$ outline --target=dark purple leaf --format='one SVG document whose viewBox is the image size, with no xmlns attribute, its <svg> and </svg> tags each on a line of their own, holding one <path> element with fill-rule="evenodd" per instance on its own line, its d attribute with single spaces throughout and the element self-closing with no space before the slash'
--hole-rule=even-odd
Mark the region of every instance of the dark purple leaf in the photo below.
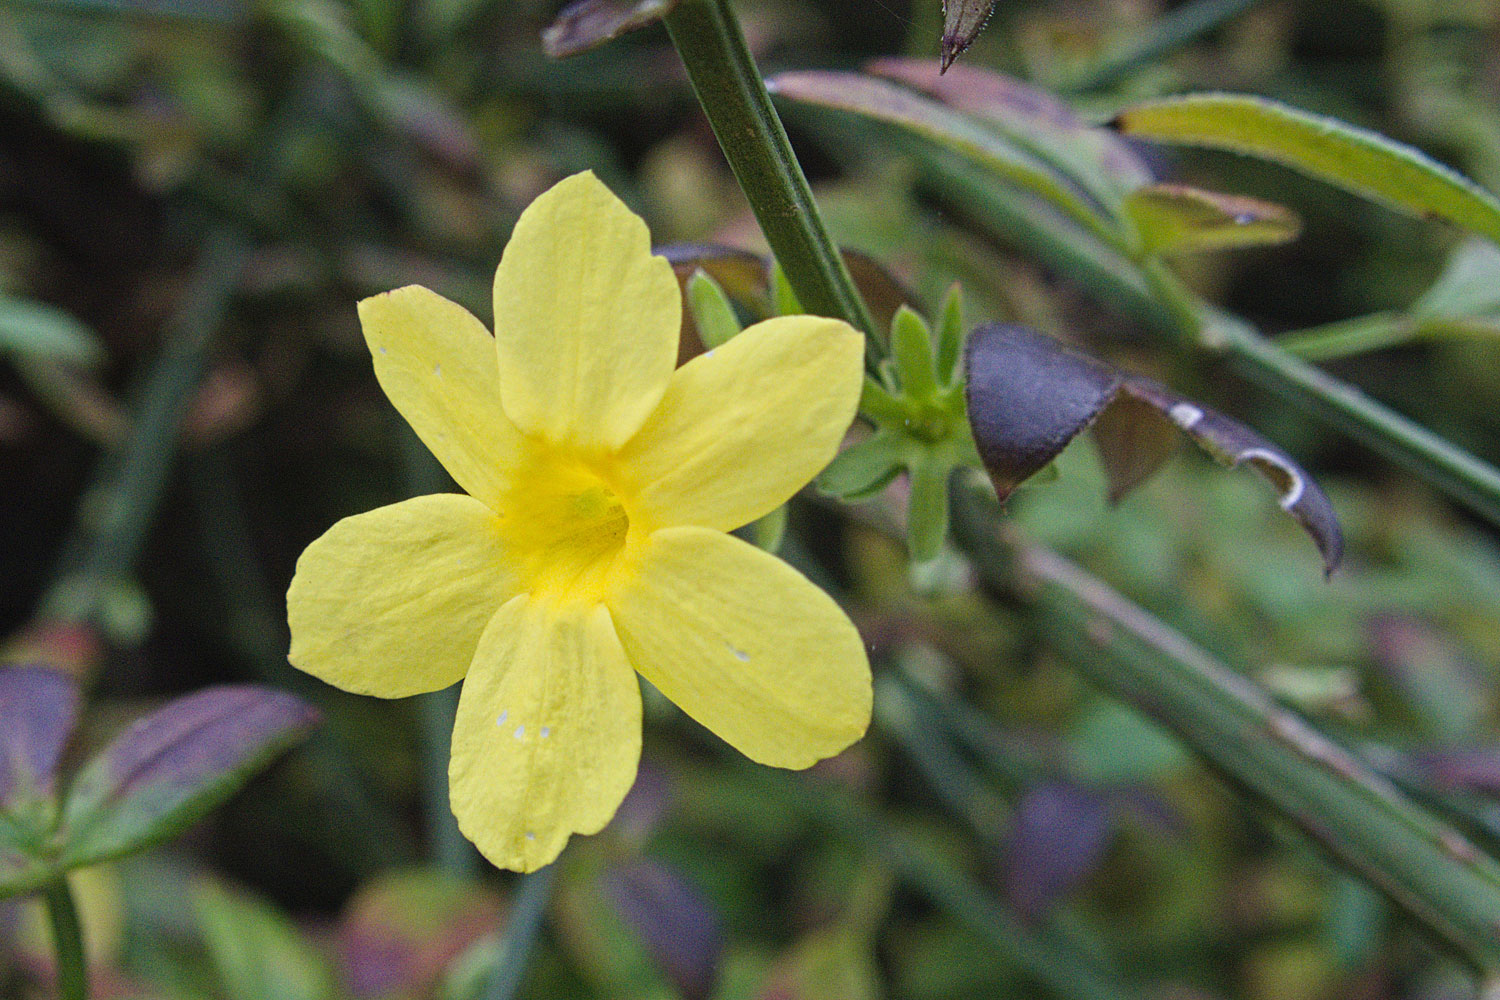
<svg viewBox="0 0 1500 1000">
<path fill-rule="evenodd" d="M 1076 435 L 1089 426 L 1114 397 L 1122 378 L 1105 364 L 1065 348 L 1055 340 L 1024 327 L 993 323 L 979 326 L 970 334 L 966 356 L 968 411 L 978 451 L 1002 503 L 1025 480 L 1051 462 Z"/>
<path fill-rule="evenodd" d="M 1045 915 L 1055 903 L 1095 871 L 1113 836 L 1112 807 L 1107 796 L 1062 781 L 1038 786 L 1022 797 L 1004 852 L 1004 889 L 1009 900 L 1021 916 L 1031 921 Z"/>
<path fill-rule="evenodd" d="M 318 712 L 293 695 L 253 686 L 224 686 L 210 688 L 176 700 L 134 724 L 89 762 L 75 778 L 64 807 L 62 865 L 67 868 L 96 863 L 169 839 L 237 790 L 268 761 L 305 735 L 317 721 Z"/>
<path fill-rule="evenodd" d="M 0 775 L 0 811 L 11 812 L 20 800 L 49 796 L 54 788 L 55 772 L 61 753 L 76 724 L 79 697 L 76 683 L 71 676 L 53 668 L 38 666 L 19 666 L 0 670 Z"/>
<path fill-rule="evenodd" d="M 611 870 L 603 879 L 603 890 L 623 920 L 637 932 L 645 946 L 682 995 L 690 1000 L 706 1000 L 716 987 L 725 938 L 718 913 L 677 871 L 651 858 L 641 858 Z"/>
<path fill-rule="evenodd" d="M 1309 533 L 1324 558 L 1325 574 L 1331 574 L 1342 558 L 1343 537 L 1331 503 L 1320 487 L 1283 451 L 1251 429 L 1203 405 L 1188 400 L 1147 379 L 1126 375 L 1028 328 L 994 323 L 978 326 L 970 336 L 966 359 L 969 416 L 978 450 L 1002 502 L 1028 477 L 1046 466 L 1079 432 L 1094 425 L 1114 500 L 1121 498 L 1160 465 L 1167 455 L 1163 417 L 1227 466 L 1250 465 L 1281 491 L 1280 505 Z"/>
<path fill-rule="evenodd" d="M 591 50 L 630 31 L 645 27 L 659 20 L 675 7 L 677 0 L 578 0 L 562 10 L 551 25 L 542 32 L 543 49 L 553 58 L 563 58 Z"/>
<path fill-rule="evenodd" d="M 999 0 L 943 0 L 944 24 L 941 42 L 941 62 L 943 70 L 947 70 L 962 53 L 969 47 L 982 31 Z"/>
</svg>

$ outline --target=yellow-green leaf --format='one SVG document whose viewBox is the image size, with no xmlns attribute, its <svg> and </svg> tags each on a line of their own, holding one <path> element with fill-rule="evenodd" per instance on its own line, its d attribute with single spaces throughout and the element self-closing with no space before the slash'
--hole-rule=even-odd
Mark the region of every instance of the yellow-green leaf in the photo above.
<svg viewBox="0 0 1500 1000">
<path fill-rule="evenodd" d="M 1420 216 L 1440 218 L 1500 242 L 1500 200 L 1468 179 L 1413 148 L 1339 120 L 1302 111 L 1268 99 L 1232 94 L 1198 94 L 1147 102 L 1124 110 L 1113 122 L 1125 134 L 1167 142 L 1229 150 L 1277 162 L 1389 206 Z"/>
<path fill-rule="evenodd" d="M 1296 238 L 1301 228 L 1300 220 L 1293 212 L 1283 206 L 1250 197 L 1220 193 L 1177 184 L 1158 184 L 1136 190 L 1125 197 L 1124 209 L 1136 225 L 1144 251 L 1157 255 L 1283 243 Z"/>
</svg>

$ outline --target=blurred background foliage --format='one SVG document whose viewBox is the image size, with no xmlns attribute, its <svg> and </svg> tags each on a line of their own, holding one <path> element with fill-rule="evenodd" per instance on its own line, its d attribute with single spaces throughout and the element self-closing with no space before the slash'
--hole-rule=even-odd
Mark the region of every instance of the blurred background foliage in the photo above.
<svg viewBox="0 0 1500 1000">
<path fill-rule="evenodd" d="M 77 875 L 99 997 L 286 999 L 484 997 L 509 926 L 541 920 L 520 996 L 939 999 L 1031 997 L 1047 964 L 1088 966 L 1072 995 L 1312 1000 L 1473 998 L 1480 988 L 1460 962 L 1288 828 L 1248 805 L 1171 737 L 1089 686 L 1016 597 L 992 590 L 959 552 L 913 568 L 891 530 L 904 501 L 902 481 L 854 512 L 811 497 L 795 502 L 781 552 L 849 606 L 875 651 L 878 723 L 871 737 L 805 780 L 742 768 L 666 702 L 649 700 L 642 781 L 607 832 L 571 846 L 549 886 L 485 874 L 433 813 L 432 704 L 358 699 L 317 685 L 287 667 L 282 597 L 298 552 L 337 518 L 445 485 L 378 392 L 355 321 L 355 299 L 420 282 L 489 317 L 489 276 L 517 212 L 561 175 L 592 168 L 668 241 L 764 246 L 659 27 L 562 63 L 544 59 L 537 38 L 560 4 L 543 0 L 2 0 L 0 18 L 0 625 L 13 661 L 61 663 L 89 678 L 93 702 L 74 753 L 80 758 L 145 706 L 213 682 L 254 679 L 298 691 L 326 713 L 321 733 L 172 847 Z M 1067 554 L 1296 708 L 1491 851 L 1500 850 L 1500 556 L 1494 531 L 1364 449 L 1197 357 L 1177 353 L 1003 236 L 878 135 L 787 108 L 793 136 L 837 240 L 883 261 L 931 312 L 951 282 L 962 281 L 967 319 L 1027 322 L 1165 381 L 1254 426 L 1306 463 L 1331 493 L 1350 541 L 1345 570 L 1325 585 L 1313 550 L 1261 483 L 1186 454 L 1119 507 L 1109 508 L 1089 441 L 1068 448 L 1056 479 L 1024 488 L 1009 505 L 1016 529 Z M 1148 0 L 1014 0 L 963 59 L 1052 89 L 1098 121 L 1131 100 L 1194 88 L 1255 91 L 1413 143 L 1500 190 L 1500 2 L 1292 0 L 1224 4 L 1210 31 L 1174 41 L 1162 34 L 1179 5 Z M 1181 260 L 1191 287 L 1274 334 L 1407 307 L 1436 279 L 1462 237 L 1248 159 L 1141 147 L 1161 176 L 1292 205 L 1305 223 L 1296 243 Z M 1500 331 L 1481 324 L 1329 361 L 1331 370 L 1491 462 L 1500 460 Z M 765 69 L 853 68 L 874 55 L 935 55 L 942 17 L 938 0 L 739 0 L 735 7 Z M 30 903 L 6 911 L 1 994 L 43 997 L 50 970 L 45 927 Z M 133 449 L 172 472 L 119 478 Z"/>
</svg>

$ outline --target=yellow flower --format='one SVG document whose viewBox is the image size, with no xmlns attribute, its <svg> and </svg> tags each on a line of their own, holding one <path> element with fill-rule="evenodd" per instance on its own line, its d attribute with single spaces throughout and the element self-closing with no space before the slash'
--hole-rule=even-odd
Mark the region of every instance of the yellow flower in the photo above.
<svg viewBox="0 0 1500 1000">
<path fill-rule="evenodd" d="M 854 415 L 861 387 L 862 337 L 843 322 L 804 316 L 767 320 L 674 371 L 681 314 L 679 287 L 666 260 L 651 255 L 648 229 L 589 172 L 557 184 L 523 212 L 498 268 L 494 286 L 495 337 L 466 310 L 417 285 L 366 299 L 358 309 L 378 379 L 387 396 L 468 495 L 423 496 L 340 521 L 303 553 L 288 595 L 292 663 L 342 689 L 391 698 L 439 690 L 463 679 L 450 764 L 451 805 L 465 834 L 496 865 L 530 872 L 554 860 L 572 833 L 595 833 L 609 821 L 635 777 L 641 741 L 640 673 L 684 711 L 756 762 L 798 769 L 845 749 L 868 728 L 871 678 L 862 641 L 838 605 L 785 563 L 726 533 L 777 508 L 829 462 Z"/>
</svg>

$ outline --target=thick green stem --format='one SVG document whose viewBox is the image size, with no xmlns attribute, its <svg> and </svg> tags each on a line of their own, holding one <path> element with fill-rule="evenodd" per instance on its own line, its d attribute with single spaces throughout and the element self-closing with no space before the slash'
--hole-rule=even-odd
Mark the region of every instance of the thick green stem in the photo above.
<svg viewBox="0 0 1500 1000">
<path fill-rule="evenodd" d="M 1479 851 L 1461 834 L 1407 798 L 1354 756 L 1269 698 L 1264 692 L 1145 610 L 1049 550 L 1020 541 L 997 530 L 988 509 L 970 501 L 954 512 L 959 538 L 991 580 L 1031 606 L 1043 630 L 1080 671 L 1110 694 L 1131 704 L 1173 731 L 1232 781 L 1294 823 L 1346 867 L 1362 876 L 1483 970 L 1500 971 L 1500 865 Z"/>
<path fill-rule="evenodd" d="M 70 888 L 65 878 L 59 878 L 46 887 L 44 895 L 52 932 L 57 963 L 56 988 L 59 1000 L 86 1000 L 88 993 L 88 979 L 81 924 Z"/>
<path fill-rule="evenodd" d="M 810 313 L 842 319 L 865 332 L 872 359 L 882 354 L 880 334 L 828 232 L 738 24 L 726 0 L 682 0 L 664 20 L 701 105 L 773 251 L 804 308 Z"/>
</svg>

